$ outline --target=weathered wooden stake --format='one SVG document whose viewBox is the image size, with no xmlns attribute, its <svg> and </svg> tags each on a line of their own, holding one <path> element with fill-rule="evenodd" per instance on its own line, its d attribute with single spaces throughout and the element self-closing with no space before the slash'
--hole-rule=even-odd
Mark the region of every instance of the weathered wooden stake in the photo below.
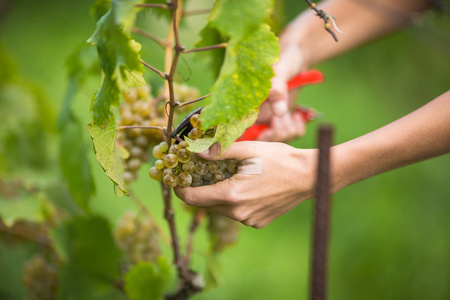
<svg viewBox="0 0 450 300">
<path fill-rule="evenodd" d="M 332 145 L 333 135 L 333 127 L 330 125 L 322 125 L 319 129 L 319 138 L 318 145 L 319 151 L 317 171 L 317 176 L 315 198 L 315 203 L 313 223 L 312 269 L 311 272 L 311 300 L 325 300 L 327 297 L 327 264 L 328 242 L 330 222 L 330 151 Z"/>
</svg>

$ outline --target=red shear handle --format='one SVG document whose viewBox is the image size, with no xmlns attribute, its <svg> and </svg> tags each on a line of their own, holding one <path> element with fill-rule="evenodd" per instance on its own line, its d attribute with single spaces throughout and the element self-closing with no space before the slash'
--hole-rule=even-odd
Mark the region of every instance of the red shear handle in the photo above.
<svg viewBox="0 0 450 300">
<path fill-rule="evenodd" d="M 300 73 L 289 81 L 287 85 L 288 90 L 290 90 L 311 84 L 316 84 L 324 82 L 324 76 L 320 71 L 316 70 L 311 70 L 309 71 Z M 261 133 L 265 129 L 269 128 L 269 124 L 263 123 L 261 124 L 254 124 L 248 128 L 246 130 L 243 134 L 237 141 L 248 141 L 255 140 Z M 306 109 L 302 107 L 295 108 L 294 114 L 299 114 L 306 123 L 310 122 L 317 117 L 317 113 L 313 110 L 309 109 Z"/>
</svg>

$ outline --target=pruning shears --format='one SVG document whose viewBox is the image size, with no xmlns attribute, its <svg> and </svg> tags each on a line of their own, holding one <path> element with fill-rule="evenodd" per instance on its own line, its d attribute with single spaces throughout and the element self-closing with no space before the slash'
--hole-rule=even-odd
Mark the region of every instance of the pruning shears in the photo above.
<svg viewBox="0 0 450 300">
<path fill-rule="evenodd" d="M 287 85 L 288 90 L 292 90 L 303 86 L 322 83 L 324 80 L 323 74 L 317 70 L 312 70 L 300 73 L 289 81 Z M 190 121 L 191 116 L 195 114 L 199 114 L 204 107 L 201 107 L 194 110 L 187 115 L 185 117 L 177 126 L 172 133 L 172 139 L 177 136 L 183 140 L 186 135 L 190 132 L 193 127 Z M 257 124 L 254 124 L 247 129 L 237 141 L 248 141 L 255 140 L 261 133 L 261 132 L 270 126 L 266 123 L 261 123 Z M 306 123 L 307 123 L 317 118 L 318 114 L 315 110 L 299 106 L 294 110 L 294 114 L 299 114 Z"/>
<path fill-rule="evenodd" d="M 316 70 L 311 70 L 304 72 L 300 73 L 290 80 L 287 84 L 288 90 L 292 90 L 298 88 L 308 85 L 322 83 L 324 80 L 324 76 L 320 71 Z M 251 141 L 257 139 L 260 134 L 264 130 L 269 128 L 269 124 L 265 123 L 258 123 L 254 124 L 247 129 L 237 141 Z M 300 115 L 303 120 L 307 123 L 317 118 L 318 114 L 315 110 L 299 106 L 295 108 L 293 113 Z"/>
</svg>

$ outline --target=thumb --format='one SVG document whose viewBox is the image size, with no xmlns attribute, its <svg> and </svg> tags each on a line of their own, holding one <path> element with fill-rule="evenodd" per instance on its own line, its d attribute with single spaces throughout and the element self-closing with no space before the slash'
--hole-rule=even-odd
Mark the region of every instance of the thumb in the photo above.
<svg viewBox="0 0 450 300">
<path fill-rule="evenodd" d="M 257 157 L 258 155 L 255 149 L 260 142 L 252 141 L 243 141 L 241 142 L 236 142 L 231 145 L 227 150 L 222 153 L 221 144 L 217 143 L 213 144 L 207 151 L 196 154 L 200 157 L 209 160 L 219 160 L 230 159 L 243 160 L 249 158 Z"/>
</svg>

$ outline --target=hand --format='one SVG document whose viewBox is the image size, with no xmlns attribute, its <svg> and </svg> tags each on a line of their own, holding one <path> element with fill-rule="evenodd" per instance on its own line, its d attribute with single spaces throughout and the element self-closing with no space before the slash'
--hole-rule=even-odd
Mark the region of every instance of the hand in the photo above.
<svg viewBox="0 0 450 300">
<path fill-rule="evenodd" d="M 236 159 L 245 162 L 246 159 L 258 157 L 261 159 L 261 174 L 245 175 L 247 166 L 240 166 L 237 174 L 228 179 L 213 185 L 191 188 L 175 187 L 175 194 L 189 205 L 198 206 L 225 215 L 246 225 L 256 228 L 262 228 L 278 217 L 291 210 L 301 202 L 313 197 L 313 189 L 315 178 L 316 149 L 297 149 L 285 144 L 277 143 L 253 142 L 237 142 L 227 149 L 225 153 L 219 156 L 220 152 L 220 145 L 216 144 L 211 147 L 209 153 L 199 155 L 208 160 Z"/>
<path fill-rule="evenodd" d="M 262 132 L 258 138 L 261 141 L 267 141 L 286 142 L 298 137 L 304 136 L 305 130 L 305 121 L 297 114 L 293 114 L 292 110 L 298 91 L 292 91 L 288 92 L 287 86 L 288 80 L 300 72 L 306 70 L 306 65 L 299 47 L 294 45 L 286 45 L 282 47 L 280 55 L 280 61 L 273 66 L 275 74 L 271 81 L 272 85 L 267 101 L 262 104 L 260 108 L 260 113 L 257 122 L 262 123 L 266 123 L 270 125 L 269 129 Z"/>
</svg>

